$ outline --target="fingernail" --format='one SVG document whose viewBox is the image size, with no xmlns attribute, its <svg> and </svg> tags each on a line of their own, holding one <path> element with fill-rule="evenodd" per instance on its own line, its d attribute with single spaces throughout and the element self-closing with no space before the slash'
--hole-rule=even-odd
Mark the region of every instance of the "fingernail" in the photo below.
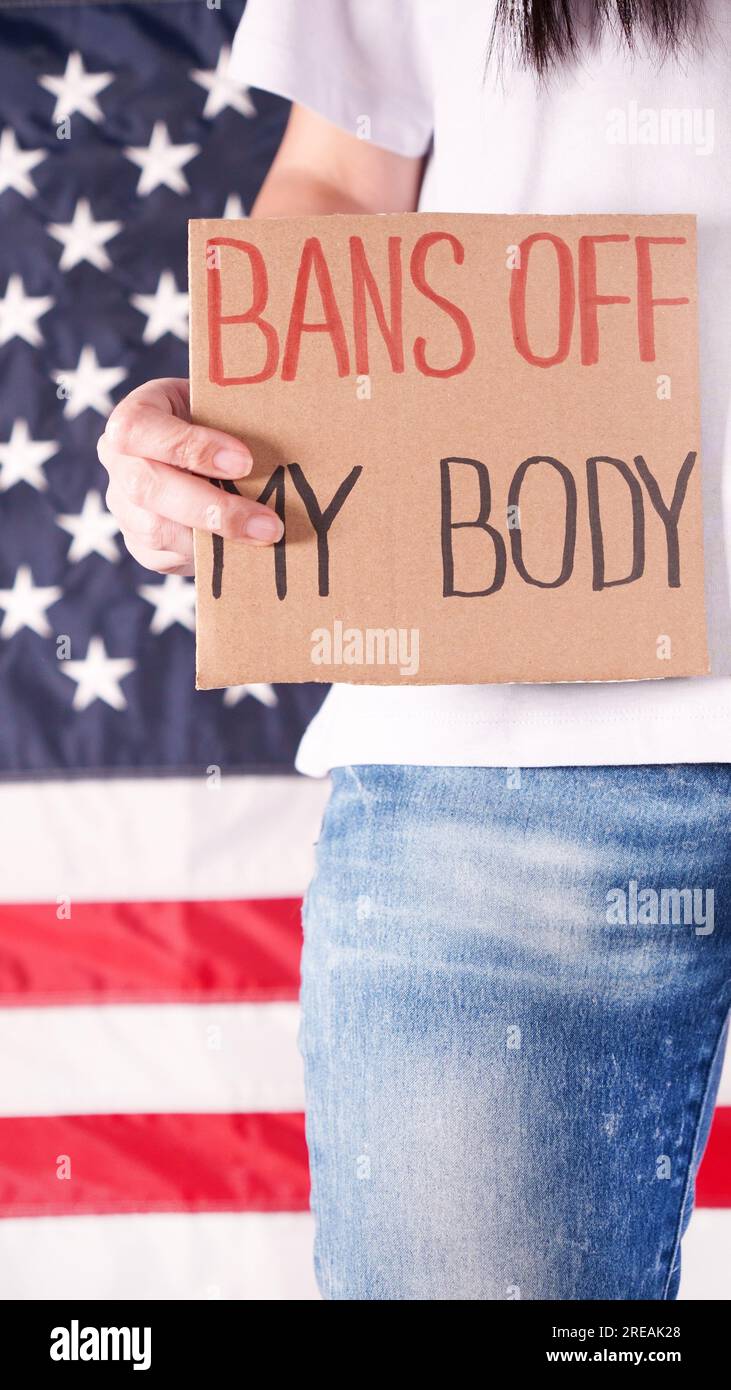
<svg viewBox="0 0 731 1390">
<path fill-rule="evenodd" d="M 253 461 L 251 455 L 247 451 L 224 448 L 219 450 L 214 454 L 212 462 L 216 470 L 234 478 L 244 476 L 251 471 Z"/>
<path fill-rule="evenodd" d="M 279 518 L 272 513 L 268 516 L 259 513 L 249 517 L 245 527 L 245 534 L 253 539 L 272 542 L 278 540 L 283 532 L 283 525 Z"/>
</svg>

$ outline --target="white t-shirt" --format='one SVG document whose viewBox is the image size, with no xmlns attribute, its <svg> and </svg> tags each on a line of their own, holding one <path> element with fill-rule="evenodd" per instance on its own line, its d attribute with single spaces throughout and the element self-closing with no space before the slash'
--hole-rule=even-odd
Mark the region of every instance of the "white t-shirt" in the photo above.
<svg viewBox="0 0 731 1390">
<path fill-rule="evenodd" d="M 657 56 L 632 55 L 608 33 L 542 89 L 528 71 L 485 63 L 495 4 L 490 0 L 250 0 L 232 49 L 232 73 L 250 84 L 294 99 L 356 135 L 368 117 L 373 142 L 405 156 L 429 154 L 419 207 L 438 211 L 548 214 L 690 212 L 698 216 L 703 471 L 707 608 L 712 677 L 627 683 L 418 687 L 334 686 L 303 738 L 296 766 L 314 776 L 346 763 L 519 766 L 731 761 L 731 246 L 729 94 L 731 7 L 723 0 L 709 0 L 708 46 L 661 65 Z"/>
</svg>

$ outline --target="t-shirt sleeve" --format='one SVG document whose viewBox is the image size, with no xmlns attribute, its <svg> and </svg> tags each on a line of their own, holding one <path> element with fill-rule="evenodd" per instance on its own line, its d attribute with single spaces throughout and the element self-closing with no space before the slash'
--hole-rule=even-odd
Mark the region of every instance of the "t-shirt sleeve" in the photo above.
<svg viewBox="0 0 731 1390">
<path fill-rule="evenodd" d="M 418 19 L 418 0 L 249 0 L 235 36 L 229 73 L 248 85 L 275 93 L 312 109 L 341 128 L 401 155 L 422 156 L 431 142 L 433 107 L 426 50 Z"/>
</svg>

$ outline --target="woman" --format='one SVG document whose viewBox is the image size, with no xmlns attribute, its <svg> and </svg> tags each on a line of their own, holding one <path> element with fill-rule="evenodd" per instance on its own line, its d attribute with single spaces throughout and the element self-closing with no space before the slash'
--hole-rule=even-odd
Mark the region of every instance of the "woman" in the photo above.
<svg viewBox="0 0 731 1390">
<path fill-rule="evenodd" d="M 305 1059 L 318 1278 L 329 1299 L 669 1299 L 678 1291 L 679 1251 L 716 1091 L 731 997 L 731 633 L 728 550 L 730 283 L 729 207 L 721 171 L 727 158 L 729 16 L 723 0 L 592 0 L 459 0 L 250 0 L 233 50 L 232 72 L 295 101 L 286 134 L 253 215 L 427 209 L 477 212 L 696 212 L 699 219 L 703 453 L 711 679 L 598 685 L 395 688 L 335 687 L 303 740 L 297 765 L 306 773 L 334 775 L 305 914 L 302 1048 Z M 191 526 L 207 527 L 209 503 L 224 507 L 219 531 L 258 545 L 277 540 L 280 524 L 268 509 L 215 490 L 207 477 L 244 475 L 251 460 L 242 442 L 188 423 L 184 382 L 140 387 L 114 410 L 99 450 L 111 477 L 108 500 L 138 561 L 160 572 L 191 573 Z"/>
</svg>

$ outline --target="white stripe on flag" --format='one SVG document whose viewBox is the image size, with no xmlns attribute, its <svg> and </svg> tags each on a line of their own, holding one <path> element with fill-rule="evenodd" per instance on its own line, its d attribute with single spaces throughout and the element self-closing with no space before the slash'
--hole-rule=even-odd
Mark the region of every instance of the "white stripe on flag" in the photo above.
<svg viewBox="0 0 731 1390">
<path fill-rule="evenodd" d="M 296 1043 L 299 1009 L 295 1003 L 268 1004 L 83 1006 L 0 1010 L 0 1056 L 13 1062 L 0 1067 L 0 1116 L 132 1113 L 243 1112 L 301 1111 L 303 1107 L 302 1066 Z"/>
<path fill-rule="evenodd" d="M 56 902 L 60 895 L 83 901 L 227 899 L 300 896 L 311 876 L 312 852 L 328 790 L 328 782 L 289 776 L 228 775 L 224 771 L 218 784 L 204 776 L 180 778 L 118 778 L 0 784 L 0 830 L 3 846 L 2 900 L 6 902 Z"/>
<path fill-rule="evenodd" d="M 0 1221 L 0 1300 L 41 1299 L 204 1300 L 208 1299 L 309 1301 L 319 1298 L 312 1266 L 312 1221 L 309 1214 L 276 1213 L 167 1214 L 16 1219 Z"/>
<path fill-rule="evenodd" d="M 144 1299 L 198 1300 L 205 1299 L 310 1301 L 318 1298 L 312 1265 L 312 1218 L 307 1214 L 214 1213 L 194 1214 L 167 1214 L 10 1219 L 0 1222 L 0 1299 Z M 728 1296 L 728 1253 L 731 1246 L 731 1211 L 696 1211 L 683 1244 L 682 1299 L 725 1300 Z"/>
<path fill-rule="evenodd" d="M 718 1300 L 727 1301 L 729 1296 L 729 1260 L 731 1249 L 731 1208 L 719 1210 L 708 1208 L 695 1210 L 682 1245 L 682 1260 L 680 1298 L 686 1300 Z"/>
</svg>

